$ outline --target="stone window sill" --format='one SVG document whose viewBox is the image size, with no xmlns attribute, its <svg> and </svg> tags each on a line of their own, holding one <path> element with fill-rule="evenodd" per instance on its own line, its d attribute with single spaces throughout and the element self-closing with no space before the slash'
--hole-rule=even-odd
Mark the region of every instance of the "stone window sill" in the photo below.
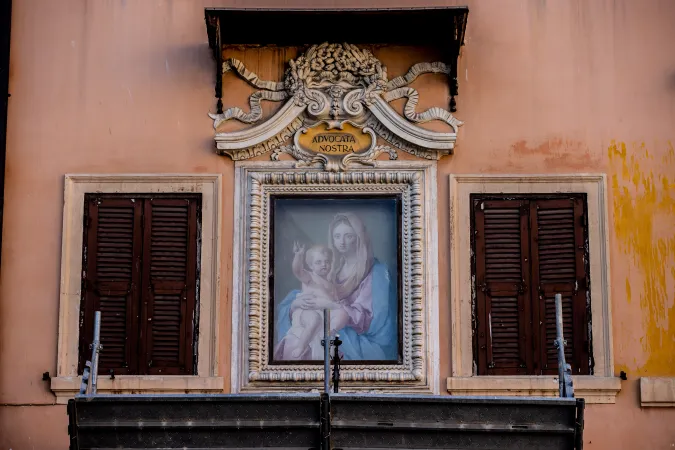
<svg viewBox="0 0 675 450">
<path fill-rule="evenodd" d="M 642 377 L 640 380 L 640 401 L 642 407 L 675 407 L 675 377 Z"/>
<path fill-rule="evenodd" d="M 224 379 L 220 377 L 176 376 L 141 376 L 119 375 L 113 380 L 108 376 L 99 376 L 97 382 L 97 393 L 104 394 L 152 394 L 219 393 L 223 392 L 224 386 Z M 79 392 L 81 381 L 81 376 L 75 377 L 56 377 L 51 379 L 51 389 L 57 397 L 57 404 L 65 404 Z"/>
<path fill-rule="evenodd" d="M 558 377 L 554 376 L 473 376 L 471 377 L 448 377 L 447 382 L 447 390 L 451 395 L 470 396 L 535 396 L 558 397 Z M 621 389 L 621 383 L 619 378 L 613 377 L 587 376 L 573 376 L 574 398 L 584 398 L 587 403 L 615 403 L 615 397 Z"/>
</svg>

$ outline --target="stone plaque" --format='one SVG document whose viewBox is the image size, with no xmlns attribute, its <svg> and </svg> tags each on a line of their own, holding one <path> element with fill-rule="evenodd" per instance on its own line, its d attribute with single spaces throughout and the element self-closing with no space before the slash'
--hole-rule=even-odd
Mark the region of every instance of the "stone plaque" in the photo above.
<svg viewBox="0 0 675 450">
<path fill-rule="evenodd" d="M 341 123 L 341 128 L 329 128 L 328 124 L 324 122 L 314 127 L 307 129 L 307 131 L 298 135 L 298 143 L 300 147 L 311 152 L 327 154 L 340 155 L 363 152 L 369 149 L 373 144 L 373 138 L 370 134 L 348 122 Z"/>
</svg>

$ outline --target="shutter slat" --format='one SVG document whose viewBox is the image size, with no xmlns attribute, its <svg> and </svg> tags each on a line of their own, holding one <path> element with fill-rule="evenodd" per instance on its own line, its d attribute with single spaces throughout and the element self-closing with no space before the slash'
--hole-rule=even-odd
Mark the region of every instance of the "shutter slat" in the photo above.
<svg viewBox="0 0 675 450">
<path fill-rule="evenodd" d="M 528 297 L 526 286 L 529 280 L 527 265 L 527 218 L 521 201 L 497 200 L 476 200 L 474 206 L 475 242 L 474 240 L 478 334 L 476 340 L 479 375 L 493 375 L 526 374 L 531 364 L 531 357 L 528 353 L 530 332 Z"/>
<path fill-rule="evenodd" d="M 163 279 L 184 280 L 187 275 L 186 270 L 189 233 L 188 228 L 188 205 L 185 201 L 181 207 L 175 207 L 153 202 L 152 207 L 151 242 L 151 277 L 153 281 Z M 166 243 L 179 244 L 172 247 L 167 247 Z M 171 257 L 171 262 L 167 265 L 166 257 Z"/>
<path fill-rule="evenodd" d="M 126 343 L 127 327 L 127 299 L 125 295 L 124 297 L 100 297 L 100 309 L 102 317 L 101 322 L 101 341 L 102 347 L 99 364 L 104 371 L 124 366 L 127 360 L 127 347 Z"/>
<path fill-rule="evenodd" d="M 559 293 L 562 297 L 563 331 L 567 345 L 565 349 L 566 362 L 571 365 L 573 374 L 588 374 L 588 354 L 585 349 L 587 324 L 584 255 L 585 250 L 583 222 L 584 209 L 583 200 L 575 198 L 536 201 L 536 238 L 532 249 L 538 261 L 534 275 L 538 285 L 539 295 L 538 315 L 542 324 L 540 328 L 539 351 L 542 374 L 557 374 L 557 350 L 554 344 L 556 337 L 555 294 Z"/>
<path fill-rule="evenodd" d="M 519 322 L 518 300 L 517 297 L 491 297 L 490 327 L 492 346 L 492 358 L 496 367 L 518 367 L 520 363 Z"/>
<path fill-rule="evenodd" d="M 155 198 L 147 202 L 145 209 L 146 223 L 145 231 L 146 235 L 145 246 L 149 255 L 144 272 L 144 278 L 151 288 L 146 292 L 147 300 L 147 308 L 144 314 L 147 324 L 145 338 L 143 345 L 148 374 L 193 374 L 192 340 L 194 335 L 195 319 L 194 314 L 196 299 L 196 270 L 197 199 L 163 199 Z"/>
<path fill-rule="evenodd" d="M 102 204 L 98 206 L 97 246 L 113 245 L 118 246 L 123 245 L 129 250 L 115 253 L 97 251 L 96 258 L 96 277 L 98 281 L 131 281 L 133 268 L 134 214 L 134 204 L 125 207 Z M 115 219 L 110 217 L 120 217 Z"/>
<path fill-rule="evenodd" d="M 88 195 L 86 199 L 87 223 L 85 229 L 85 255 L 87 263 L 84 274 L 82 315 L 83 319 L 80 334 L 80 374 L 84 367 L 84 362 L 91 359 L 90 345 L 93 338 L 94 312 L 98 309 L 101 313 L 101 329 L 100 336 L 102 348 L 99 360 L 99 373 L 103 374 L 113 370 L 117 374 L 137 374 L 137 327 L 138 289 L 140 278 L 139 263 L 142 249 L 141 234 L 141 209 L 139 203 L 127 198 L 107 198 Z"/>
</svg>

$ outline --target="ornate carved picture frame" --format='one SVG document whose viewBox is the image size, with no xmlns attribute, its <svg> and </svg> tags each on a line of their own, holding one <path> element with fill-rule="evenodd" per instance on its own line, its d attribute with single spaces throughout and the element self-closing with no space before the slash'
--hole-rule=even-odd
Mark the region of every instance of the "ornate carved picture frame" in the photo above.
<svg viewBox="0 0 675 450">
<path fill-rule="evenodd" d="M 360 390 L 433 393 L 438 391 L 436 365 L 438 350 L 438 334 L 436 254 L 436 218 L 434 201 L 436 185 L 434 163 L 425 161 L 413 162 L 378 161 L 377 167 L 351 170 L 347 172 L 336 173 L 318 169 L 297 169 L 291 161 L 272 162 L 238 162 L 236 170 L 236 189 L 235 216 L 240 218 L 236 223 L 234 265 L 232 388 L 234 392 L 257 391 L 311 390 L 322 387 L 323 362 L 300 358 L 296 361 L 277 361 L 273 355 L 278 342 L 273 338 L 275 305 L 272 300 L 274 289 L 274 199 L 303 200 L 339 199 L 342 207 L 369 200 L 397 198 L 400 203 L 397 226 L 400 234 L 394 241 L 396 257 L 400 264 L 390 281 L 398 285 L 396 291 L 397 312 L 396 359 L 347 361 L 341 368 L 341 391 Z M 380 231 L 378 239 L 388 245 L 387 241 Z M 373 316 L 379 313 L 374 306 Z M 361 330 L 365 335 L 370 330 Z"/>
</svg>

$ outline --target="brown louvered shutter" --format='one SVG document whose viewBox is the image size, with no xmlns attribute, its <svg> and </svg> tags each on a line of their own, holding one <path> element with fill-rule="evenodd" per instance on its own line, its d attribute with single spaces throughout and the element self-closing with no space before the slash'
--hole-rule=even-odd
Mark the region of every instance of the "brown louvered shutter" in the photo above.
<svg viewBox="0 0 675 450">
<path fill-rule="evenodd" d="M 101 339 L 102 349 L 99 362 L 99 372 L 132 375 L 155 374 L 195 374 L 194 338 L 196 334 L 197 262 L 199 238 L 200 195 L 191 194 L 178 197 L 174 195 L 99 195 L 87 194 L 85 198 L 85 221 L 79 361 L 79 373 L 82 373 L 86 361 L 91 359 L 90 345 L 93 337 L 94 311 L 101 310 Z"/>
<path fill-rule="evenodd" d="M 521 200 L 490 200 L 474 199 L 475 276 L 477 316 L 476 351 L 479 375 L 502 375 L 531 373 L 532 368 L 531 333 L 529 289 L 529 264 L 528 203 Z"/>
<path fill-rule="evenodd" d="M 153 198 L 146 201 L 144 215 L 144 252 L 142 314 L 141 345 L 142 364 L 148 374 L 193 374 L 193 350 L 192 345 L 194 332 L 196 293 L 198 202 L 196 198 L 174 199 Z"/>
<path fill-rule="evenodd" d="M 99 373 L 108 373 L 111 369 L 117 374 L 129 374 L 135 372 L 137 363 L 137 345 L 136 334 L 139 298 L 140 272 L 140 264 L 142 249 L 142 212 L 140 203 L 130 199 L 116 199 L 87 196 L 85 206 L 85 227 L 83 265 L 82 303 L 81 308 L 79 374 L 83 370 L 85 361 L 91 359 L 90 345 L 93 337 L 94 311 L 101 310 L 101 350 L 99 364 Z"/>
<path fill-rule="evenodd" d="M 540 374 L 557 374 L 557 351 L 554 346 L 556 334 L 554 294 L 560 293 L 562 297 L 564 339 L 568 342 L 565 348 L 566 362 L 570 364 L 574 375 L 589 373 L 589 351 L 587 305 L 587 292 L 588 286 L 585 267 L 585 218 L 584 201 L 580 198 L 532 200 L 530 214 L 531 218 L 533 273 L 532 282 L 535 287 L 538 301 L 533 302 L 534 316 L 539 318 L 540 325 L 535 345 L 535 351 L 538 355 Z"/>
</svg>

